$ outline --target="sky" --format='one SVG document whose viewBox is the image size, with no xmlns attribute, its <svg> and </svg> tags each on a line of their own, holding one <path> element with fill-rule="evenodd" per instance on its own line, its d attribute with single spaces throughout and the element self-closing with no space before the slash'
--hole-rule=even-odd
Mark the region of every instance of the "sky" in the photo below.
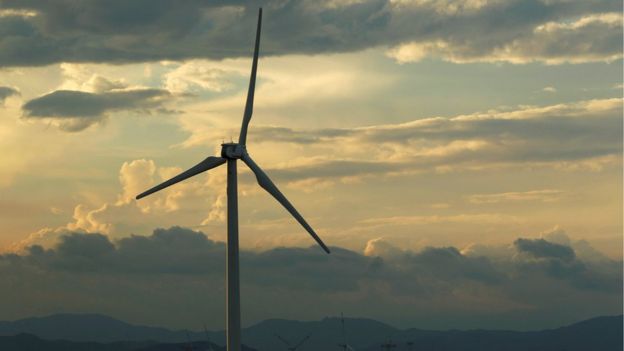
<svg viewBox="0 0 624 351">
<path fill-rule="evenodd" d="M 225 167 L 214 169 L 137 202 L 133 196 L 220 151 L 220 143 L 237 139 L 246 95 L 258 8 L 264 8 L 260 57 L 254 111 L 248 134 L 248 150 L 334 252 L 327 257 L 288 213 L 256 184 L 246 166 L 238 164 L 243 325 L 269 318 L 316 319 L 339 314 L 377 319 L 400 327 L 540 329 L 622 311 L 622 90 L 622 2 L 613 0 L 313 0 L 232 1 L 0 0 L 0 213 L 0 272 L 0 321 L 63 312 L 99 312 L 131 322 L 175 328 L 224 328 Z"/>
</svg>

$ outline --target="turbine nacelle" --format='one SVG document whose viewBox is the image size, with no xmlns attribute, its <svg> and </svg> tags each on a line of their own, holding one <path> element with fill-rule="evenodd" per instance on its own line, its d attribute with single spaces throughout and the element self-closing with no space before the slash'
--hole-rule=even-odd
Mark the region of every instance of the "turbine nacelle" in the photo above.
<svg viewBox="0 0 624 351">
<path fill-rule="evenodd" d="M 246 150 L 246 146 L 241 144 L 235 143 L 222 143 L 221 157 L 228 159 L 242 159 L 247 152 Z"/>
</svg>

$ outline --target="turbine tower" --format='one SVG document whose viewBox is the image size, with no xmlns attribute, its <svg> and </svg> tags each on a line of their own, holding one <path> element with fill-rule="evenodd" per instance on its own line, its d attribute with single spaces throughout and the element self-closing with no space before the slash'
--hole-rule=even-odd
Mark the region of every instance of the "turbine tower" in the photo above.
<svg viewBox="0 0 624 351">
<path fill-rule="evenodd" d="M 311 227 L 282 193 L 263 170 L 257 165 L 247 152 L 246 142 L 248 127 L 252 116 L 258 59 L 262 14 L 262 8 L 259 12 L 250 80 L 241 129 L 238 143 L 222 143 L 221 157 L 210 156 L 191 168 L 172 178 L 136 196 L 137 200 L 196 175 L 227 163 L 227 250 L 226 275 L 227 295 L 226 300 L 226 311 L 227 351 L 241 351 L 241 346 L 239 258 L 238 217 L 237 188 L 237 161 L 242 160 L 252 171 L 256 176 L 258 184 L 279 202 L 306 230 L 327 253 L 331 252 Z"/>
<path fill-rule="evenodd" d="M 281 335 L 275 334 L 275 336 L 287 346 L 287 350 L 290 351 L 295 351 L 305 343 L 310 337 L 309 335 L 303 338 L 299 343 L 294 346 L 291 345 L 290 342 L 280 336 Z"/>
</svg>

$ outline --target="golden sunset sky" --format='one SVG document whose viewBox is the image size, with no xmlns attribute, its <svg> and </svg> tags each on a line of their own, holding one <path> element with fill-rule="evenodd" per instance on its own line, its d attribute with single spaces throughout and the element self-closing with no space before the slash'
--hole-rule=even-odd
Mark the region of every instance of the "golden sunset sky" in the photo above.
<svg viewBox="0 0 624 351">
<path fill-rule="evenodd" d="M 36 255 L 33 245 L 49 253 L 61 254 L 70 234 L 100 234 L 120 251 L 122 241 L 135 235 L 153 239 L 153 230 L 177 226 L 204 233 L 214 246 L 225 240 L 225 167 L 217 168 L 137 202 L 133 196 L 220 151 L 220 143 L 237 138 L 248 84 L 257 8 L 265 7 L 254 115 L 248 133 L 248 150 L 329 246 L 342 248 L 362 259 L 385 258 L 387 264 L 403 253 L 417 258 L 433 248 L 453 248 L 460 258 L 483 257 L 511 265 L 526 254 L 539 261 L 545 257 L 526 242 L 568 248 L 585 268 L 592 262 L 608 262 L 611 268 L 583 275 L 609 276 L 622 260 L 622 3 L 614 0 L 468 0 L 176 1 L 0 1 L 0 248 L 7 263 L 14 253 L 23 259 Z M 536 321 L 548 314 L 547 326 L 591 315 L 621 312 L 621 290 L 590 292 L 573 283 L 567 300 L 549 312 L 549 297 L 529 301 L 498 288 L 487 294 L 471 283 L 470 288 L 428 301 L 436 305 L 448 302 L 474 319 L 450 313 L 429 320 L 433 327 L 492 326 L 519 311 L 542 310 L 526 320 Z M 279 204 L 260 188 L 244 165 L 240 164 L 239 200 L 241 247 L 257 257 L 281 250 L 310 247 L 315 244 Z M 7 306 L 0 320 L 63 311 L 99 311 L 136 321 L 173 326 L 197 326 L 199 316 L 189 317 L 192 302 L 176 313 L 161 314 L 91 302 L 93 291 L 72 292 L 76 305 L 70 309 L 56 293 L 46 297 L 19 293 L 2 299 Z M 319 298 L 326 307 L 311 313 L 288 305 L 274 310 L 249 308 L 246 323 L 270 317 L 318 318 L 342 309 L 355 314 L 377 296 L 358 282 L 358 289 Z M 424 302 L 398 297 L 385 299 L 367 314 L 396 324 L 427 326 Z M 271 301 L 263 282 L 248 288 L 247 298 Z M 597 299 L 600 306 L 574 314 L 563 312 L 571 305 Z M 222 315 L 222 278 L 213 304 L 200 311 Z M 16 275 L 16 280 L 45 292 L 54 281 L 33 283 L 27 275 Z M 414 315 L 399 315 L 406 305 L 413 307 Z M 509 327 L 530 328 L 531 324 L 508 322 Z M 302 287 L 275 287 L 282 294 Z"/>
</svg>

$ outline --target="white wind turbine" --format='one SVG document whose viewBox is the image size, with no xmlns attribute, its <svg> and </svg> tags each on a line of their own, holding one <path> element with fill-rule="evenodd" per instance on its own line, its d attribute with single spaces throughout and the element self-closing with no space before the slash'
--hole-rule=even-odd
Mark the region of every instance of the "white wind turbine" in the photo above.
<svg viewBox="0 0 624 351">
<path fill-rule="evenodd" d="M 239 139 L 237 143 L 222 143 L 221 157 L 210 156 L 191 168 L 172 178 L 136 196 L 137 200 L 198 174 L 227 163 L 227 254 L 226 275 L 227 295 L 226 299 L 227 311 L 226 317 L 227 351 L 241 351 L 240 296 L 239 261 L 238 218 L 237 189 L 237 160 L 242 160 L 252 171 L 256 176 L 258 184 L 276 199 L 307 231 L 326 252 L 331 252 L 305 220 L 260 167 L 255 163 L 246 150 L 246 141 L 248 126 L 252 116 L 261 27 L 262 9 L 260 8 L 259 12 L 252 67 L 248 92 Z"/>
</svg>

